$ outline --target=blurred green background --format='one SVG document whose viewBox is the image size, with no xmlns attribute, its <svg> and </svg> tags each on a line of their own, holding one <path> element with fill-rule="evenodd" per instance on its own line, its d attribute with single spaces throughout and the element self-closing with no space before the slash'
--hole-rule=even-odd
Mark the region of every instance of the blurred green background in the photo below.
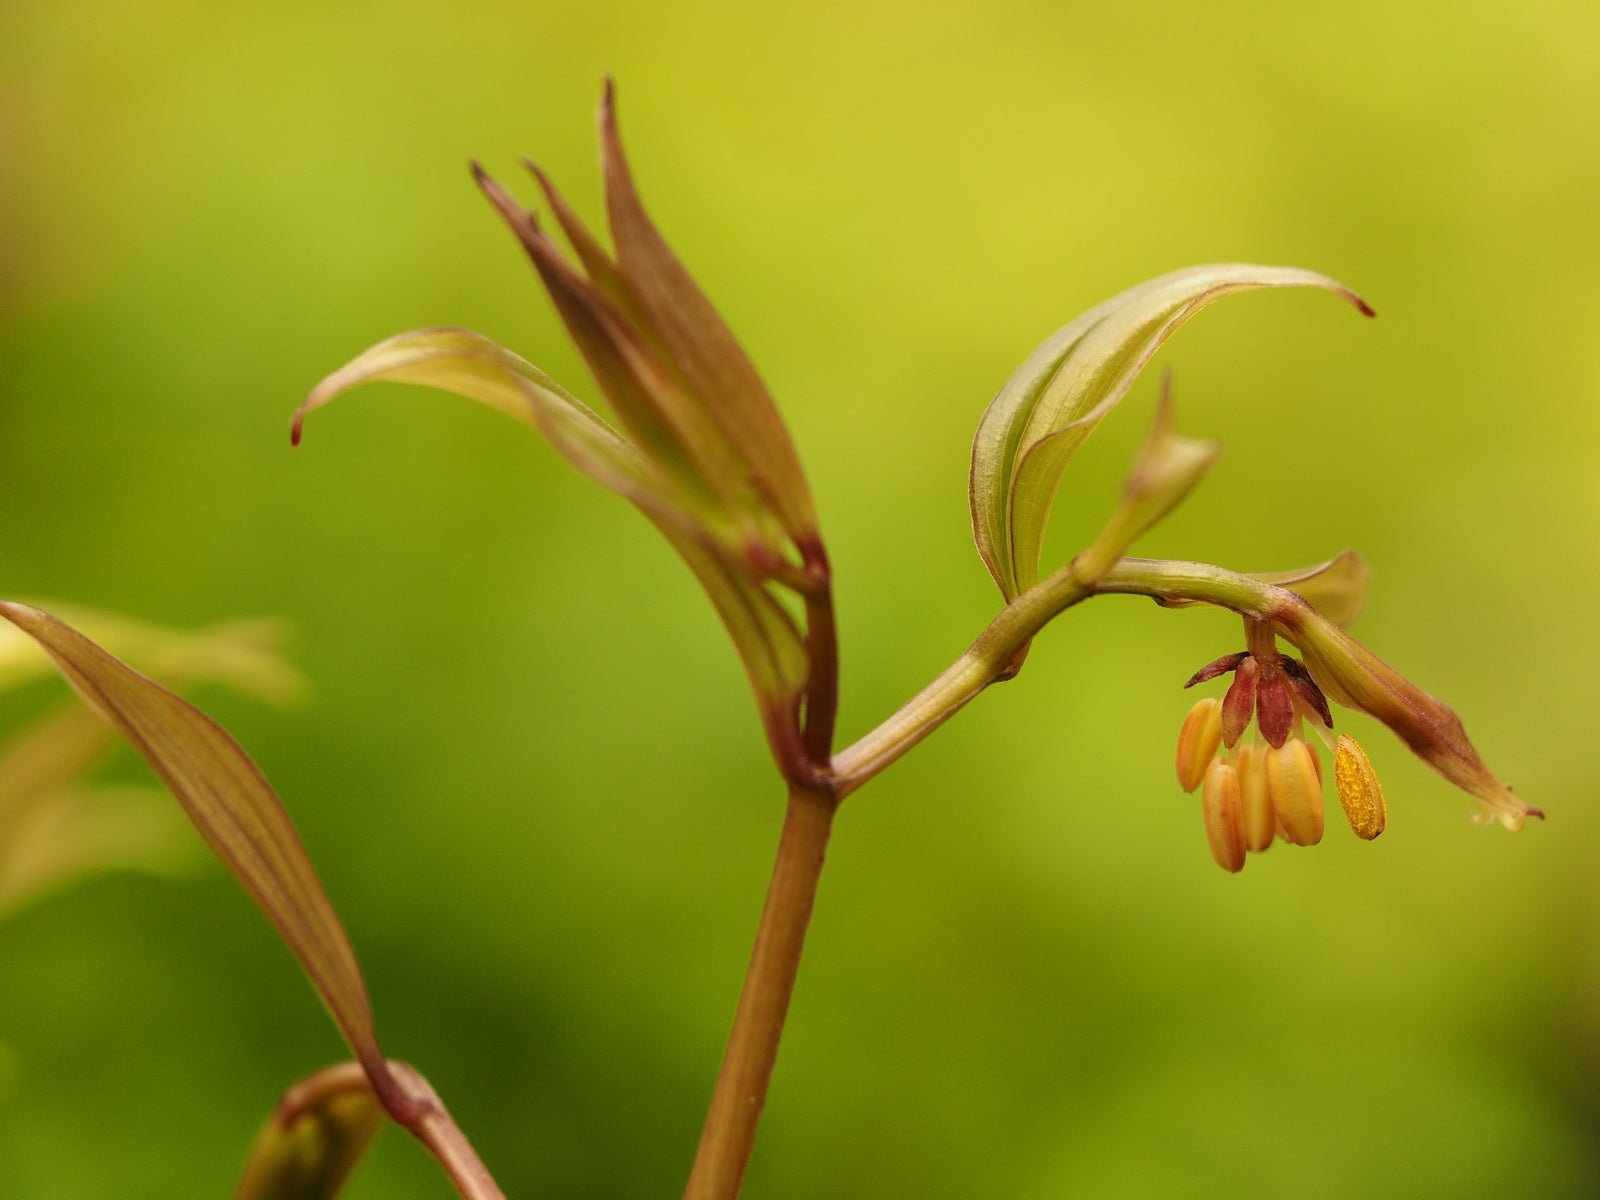
<svg viewBox="0 0 1600 1200">
<path fill-rule="evenodd" d="M 1249 295 L 1208 312 L 1169 346 L 1182 429 L 1226 441 L 1220 469 L 1143 549 L 1251 569 L 1298 565 L 1355 544 L 1375 571 L 1359 637 L 1459 711 L 1491 765 L 1551 817 L 1517 836 L 1469 826 L 1471 806 L 1381 730 L 1350 716 L 1388 787 L 1390 832 L 1366 846 L 1334 820 L 1316 852 L 1277 849 L 1228 879 L 1208 859 L 1196 805 L 1171 779 L 1184 677 L 1240 640 L 1232 619 L 1107 599 L 1071 612 L 1042 637 L 1023 676 L 979 702 L 843 809 L 747 1194 L 752 1197 L 1589 1196 L 1600 1194 L 1600 949 L 1595 732 L 1600 300 L 1600 10 L 1586 0 L 1523 5 L 957 4 L 242 3 L 65 1 L 0 9 L 0 595 L 75 600 L 181 626 L 257 612 L 292 618 L 315 697 L 287 713 L 214 692 L 200 698 L 262 762 L 300 826 L 365 963 L 386 1045 L 432 1078 L 512 1197 L 669 1197 L 681 1190 L 737 993 L 782 809 L 738 664 L 689 575 L 628 506 L 590 487 L 524 429 L 455 399 L 395 387 L 355 397 L 318 419 L 291 453 L 287 415 L 313 381 L 383 335 L 436 322 L 476 327 L 594 396 L 524 260 L 466 176 L 471 155 L 511 182 L 531 153 L 591 216 L 600 212 L 592 113 L 604 72 L 617 75 L 624 131 L 646 201 L 764 371 L 809 465 L 838 575 L 846 741 L 866 730 L 957 654 L 997 608 L 967 531 L 966 450 L 982 406 L 1031 348 L 1081 310 L 1140 279 L 1193 262 L 1237 259 L 1313 266 L 1358 287 L 1382 315 L 1366 323 L 1323 294 Z M 343 1055 L 338 1038 L 289 956 L 219 868 L 182 882 L 107 875 L 0 924 L 0 1195 L 12 1200 L 228 1195 L 255 1128 L 290 1081 Z M 1103 519 L 1153 404 L 1154 372 L 1079 459 L 1057 512 L 1056 560 Z M 350 1187 L 352 1198 L 450 1196 L 421 1151 L 387 1132 Z"/>
</svg>

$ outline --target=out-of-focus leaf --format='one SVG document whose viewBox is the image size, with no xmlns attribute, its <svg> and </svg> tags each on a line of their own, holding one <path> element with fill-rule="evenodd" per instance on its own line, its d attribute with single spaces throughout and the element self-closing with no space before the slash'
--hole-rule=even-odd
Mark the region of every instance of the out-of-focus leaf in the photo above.
<svg viewBox="0 0 1600 1200">
<path fill-rule="evenodd" d="M 1345 550 L 1333 558 L 1313 566 L 1288 571 L 1248 573 L 1247 577 L 1294 591 L 1313 605 L 1324 618 L 1341 627 L 1349 627 L 1364 607 L 1371 572 L 1363 558 L 1353 550 Z M 1164 599 L 1163 606 L 1173 608 L 1207 606 L 1205 601 L 1182 599 Z"/>
<path fill-rule="evenodd" d="M 1326 562 L 1298 570 L 1252 574 L 1252 578 L 1294 591 L 1312 604 L 1325 619 L 1341 627 L 1347 627 L 1358 617 L 1364 606 L 1370 579 L 1370 570 L 1364 559 L 1353 550 L 1345 550 Z"/>
<path fill-rule="evenodd" d="M 634 503 L 660 529 L 701 581 L 734 641 L 764 712 L 772 712 L 797 696 L 807 673 L 804 641 L 791 618 L 737 547 L 682 506 L 675 491 L 635 447 L 583 404 L 521 358 L 481 335 L 458 329 L 434 329 L 399 335 L 376 345 L 317 386 L 295 416 L 297 431 L 307 413 L 361 383 L 384 381 L 423 384 L 474 399 L 535 426 L 583 473 Z"/>
<path fill-rule="evenodd" d="M 291 703 L 303 697 L 309 686 L 303 675 L 284 659 L 282 652 L 288 633 L 284 622 L 268 618 L 237 620 L 197 630 L 174 629 L 101 610 L 75 605 L 51 605 L 51 611 L 137 668 L 176 687 L 211 680 L 273 703 Z M 0 689 L 21 685 L 54 670 L 46 654 L 21 630 L 0 623 Z"/>
<path fill-rule="evenodd" d="M 617 127 L 613 88 L 608 81 L 600 119 L 607 210 L 620 273 L 691 386 L 748 465 L 755 486 L 776 511 L 789 534 L 802 545 L 816 538 L 816 515 L 812 498 L 791 438 L 759 375 L 714 307 L 661 236 L 642 205 L 624 155 Z"/>
<path fill-rule="evenodd" d="M 83 699 L 115 725 L 163 779 L 201 834 L 285 938 L 362 1062 L 371 1070 L 387 1071 L 373 1029 L 369 1000 L 349 941 L 283 808 L 255 764 L 221 727 L 187 702 L 133 670 L 50 614 L 12 602 L 0 602 L 0 615 L 38 641 Z"/>
<path fill-rule="evenodd" d="M 0 918 L 86 876 L 112 870 L 130 870 L 171 877 L 191 874 L 204 859 L 202 847 L 168 797 L 154 788 L 102 786 L 41 795 L 22 812 L 8 811 L 0 820 Z"/>
<path fill-rule="evenodd" d="M 320 1071 L 287 1091 L 253 1144 L 235 1200 L 332 1200 L 380 1128 L 385 1115 L 360 1065 L 346 1062 Z"/>
<path fill-rule="evenodd" d="M 1049 338 L 1022 364 L 986 410 L 974 439 L 969 487 L 973 531 L 982 559 L 1008 601 L 1037 581 L 1044 532 L 1062 475 L 1076 450 L 1126 393 L 1141 369 L 1167 338 L 1207 304 L 1236 292 L 1279 287 L 1317 287 L 1337 293 L 1368 315 L 1372 312 L 1352 291 L 1326 276 L 1300 269 L 1223 263 L 1186 269 L 1140 284 L 1084 314 Z"/>
</svg>

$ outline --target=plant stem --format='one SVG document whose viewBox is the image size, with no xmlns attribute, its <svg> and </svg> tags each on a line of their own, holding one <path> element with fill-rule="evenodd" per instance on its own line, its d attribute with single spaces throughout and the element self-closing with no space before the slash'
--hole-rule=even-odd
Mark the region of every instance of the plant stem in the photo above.
<svg viewBox="0 0 1600 1200">
<path fill-rule="evenodd" d="M 1061 611 L 1095 594 L 1140 594 L 1162 602 L 1179 601 L 1209 603 L 1260 619 L 1270 619 L 1305 603 L 1291 591 L 1218 567 L 1202 563 L 1124 558 L 1092 582 L 1080 577 L 1075 559 L 1009 602 L 962 656 L 883 723 L 834 757 L 835 793 L 841 799 L 893 763 L 992 683 L 1005 677 L 1013 656 Z"/>
<path fill-rule="evenodd" d="M 391 1060 L 388 1067 L 411 1102 L 406 1119 L 396 1118 L 411 1134 L 424 1144 L 444 1169 L 464 1200 L 505 1200 L 504 1194 L 431 1086 L 421 1075 L 404 1063 Z"/>
<path fill-rule="evenodd" d="M 882 724 L 833 759 L 837 793 L 841 798 L 892 764 L 988 686 L 1005 674 L 1016 653 L 1056 615 L 1094 593 L 1092 587 L 1077 577 L 1070 562 L 1013 600 L 996 616 L 963 655 Z"/>
<path fill-rule="evenodd" d="M 760 924 L 728 1043 L 685 1194 L 685 1200 L 734 1200 L 738 1195 L 762 1111 L 798 969 L 837 802 L 831 794 L 791 786 L 783 830 Z"/>
</svg>

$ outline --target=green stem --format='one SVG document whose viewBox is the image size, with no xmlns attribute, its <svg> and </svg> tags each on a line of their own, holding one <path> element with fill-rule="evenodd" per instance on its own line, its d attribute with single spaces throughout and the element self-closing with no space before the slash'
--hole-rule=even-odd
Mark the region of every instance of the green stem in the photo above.
<svg viewBox="0 0 1600 1200">
<path fill-rule="evenodd" d="M 1002 677 L 1018 651 L 1056 615 L 1092 594 L 1092 589 L 1075 575 L 1071 562 L 1012 601 L 992 621 L 961 657 L 877 728 L 835 756 L 833 762 L 837 793 L 841 798 L 892 764 L 993 682 Z"/>
<path fill-rule="evenodd" d="M 1164 601 L 1211 603 L 1264 618 L 1302 600 L 1280 588 L 1205 564 L 1123 559 L 1096 580 L 1085 579 L 1071 562 L 1009 603 L 960 658 L 880 726 L 835 757 L 824 788 L 793 784 L 775 866 L 732 1029 L 685 1194 L 685 1200 L 735 1200 L 740 1190 L 773 1070 L 838 801 L 898 759 L 994 681 L 1006 677 L 1020 650 L 1056 615 L 1095 593 L 1143 594 Z M 831 726 L 835 678 L 830 669 L 814 682 L 819 705 L 807 730 L 810 754 L 820 755 L 823 732 Z M 825 593 L 820 594 L 810 614 L 832 661 L 832 612 Z"/>
<path fill-rule="evenodd" d="M 738 1196 L 765 1099 L 794 985 L 836 806 L 836 799 L 827 793 L 792 787 L 777 858 L 734 1022 L 686 1190 L 684 1200 L 733 1200 Z"/>
<path fill-rule="evenodd" d="M 1059 613 L 1091 596 L 1101 594 L 1138 594 L 1164 602 L 1196 602 L 1213 604 L 1265 620 L 1305 602 L 1285 589 L 1218 567 L 1200 563 L 1123 558 L 1093 582 L 1083 579 L 1074 560 L 1008 603 L 961 657 L 877 728 L 834 757 L 835 792 L 842 798 L 893 763 L 992 683 L 1005 676 L 1013 656 Z"/>
</svg>

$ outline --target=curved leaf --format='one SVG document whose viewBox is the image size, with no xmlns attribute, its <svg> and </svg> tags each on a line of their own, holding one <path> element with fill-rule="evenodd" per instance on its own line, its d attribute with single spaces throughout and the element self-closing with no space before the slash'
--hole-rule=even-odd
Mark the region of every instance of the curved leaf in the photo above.
<svg viewBox="0 0 1600 1200">
<path fill-rule="evenodd" d="M 723 320 L 660 234 L 640 200 L 622 148 L 616 120 L 614 88 L 608 80 L 601 108 L 600 123 L 607 209 L 619 274 L 713 418 L 747 463 L 758 490 L 777 511 L 786 530 L 798 543 L 816 539 L 817 523 L 814 504 L 792 440 L 765 385 Z"/>
<path fill-rule="evenodd" d="M 1368 316 L 1372 312 L 1356 294 L 1327 276 L 1299 269 L 1238 264 L 1220 264 L 1188 268 L 1141 284 L 1090 310 L 1054 334 L 1021 365 L 986 410 L 974 439 L 969 486 L 972 522 L 979 553 L 1008 601 L 1036 581 L 1044 532 L 1062 475 L 1076 450 L 1131 387 L 1140 370 L 1168 337 L 1205 306 L 1224 296 L 1243 291 L 1283 287 L 1316 287 L 1339 294 Z"/>
<path fill-rule="evenodd" d="M 358 1057 L 372 1070 L 387 1071 L 376 1039 L 366 989 L 346 934 L 285 811 L 255 764 L 221 727 L 178 696 L 136 672 L 48 613 L 17 603 L 0 601 L 0 615 L 37 641 L 84 700 L 117 727 L 162 778 L 208 844 L 269 918 L 301 963 Z"/>
</svg>

